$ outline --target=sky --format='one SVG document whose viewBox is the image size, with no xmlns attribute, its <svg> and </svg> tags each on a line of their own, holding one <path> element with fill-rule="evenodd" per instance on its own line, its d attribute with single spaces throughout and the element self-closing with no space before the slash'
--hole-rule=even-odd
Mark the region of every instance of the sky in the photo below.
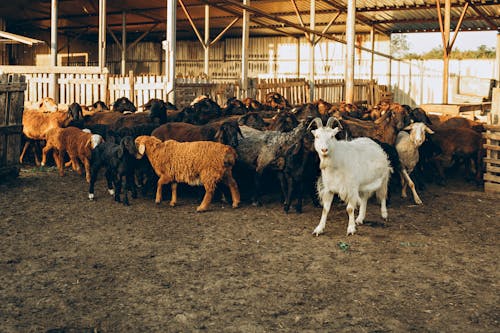
<svg viewBox="0 0 500 333">
<path fill-rule="evenodd" d="M 497 32 L 495 31 L 474 32 L 464 31 L 460 31 L 458 34 L 452 49 L 454 50 L 458 49 L 462 51 L 469 50 L 476 50 L 481 45 L 487 45 L 485 46 L 496 48 L 497 38 Z M 425 53 L 438 46 L 442 45 L 442 39 L 440 31 L 435 33 L 409 33 L 405 34 L 410 48 L 409 52 L 419 54 Z M 449 38 L 453 38 L 454 33 L 452 32 Z"/>
</svg>

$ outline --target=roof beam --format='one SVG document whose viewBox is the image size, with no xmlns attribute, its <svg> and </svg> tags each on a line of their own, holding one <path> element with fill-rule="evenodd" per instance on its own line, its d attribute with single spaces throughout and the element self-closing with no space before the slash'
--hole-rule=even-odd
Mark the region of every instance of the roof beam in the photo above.
<svg viewBox="0 0 500 333">
<path fill-rule="evenodd" d="M 374 25 L 373 21 L 372 21 L 363 16 L 359 14 L 357 8 L 356 10 L 356 14 L 355 16 L 358 21 L 368 26 L 372 27 L 378 32 L 384 35 L 390 36 L 389 35 L 386 31 L 384 31 Z M 347 9 L 339 5 L 335 2 L 328 0 L 324 0 L 322 1 L 328 4 L 337 10 L 342 13 L 346 13 Z"/>
<path fill-rule="evenodd" d="M 394 5 L 390 6 L 383 6 L 361 7 L 356 9 L 357 12 L 365 12 L 363 13 L 372 12 L 379 12 L 394 11 L 417 10 L 435 10 L 435 5 L 429 1 L 428 3 L 422 4 L 405 5 L 401 6 Z M 498 5 L 498 0 L 482 0 L 480 4 L 481 6 L 485 6 Z M 450 5 L 452 8 L 457 7 L 462 7 L 462 3 L 458 2 Z M 466 1 L 470 2 L 469 0 Z"/>
<path fill-rule="evenodd" d="M 269 26 L 269 25 L 257 19 L 256 19 L 252 16 L 250 16 L 250 21 L 260 26 L 260 27 L 272 30 L 284 35 L 296 38 L 294 34 L 283 31 L 278 28 Z M 234 10 L 232 10 L 228 8 L 218 4 L 215 4 L 210 1 L 206 0 L 202 0 L 205 4 L 209 4 L 211 6 L 219 9 L 226 12 L 234 15 L 240 18 L 240 20 L 243 16 L 242 14 Z"/>
<path fill-rule="evenodd" d="M 490 27 L 494 30 L 499 30 L 500 32 L 500 29 L 488 16 L 484 14 L 481 9 L 476 7 L 475 4 L 468 0 L 467 2 L 475 12 L 483 18 Z"/>
<path fill-rule="evenodd" d="M 234 0 L 226 0 L 226 2 L 246 10 L 253 13 L 257 13 L 267 18 L 284 24 L 297 29 L 301 31 L 305 31 L 311 34 L 313 34 L 341 43 L 346 44 L 346 41 L 331 35 L 327 34 L 317 31 L 309 29 L 305 27 L 304 28 L 297 24 L 273 15 L 252 7 L 244 5 Z M 380 52 L 372 52 L 380 56 L 390 58 L 394 58 L 391 56 Z M 373 51 L 369 49 L 364 47 L 358 46 L 354 47 L 364 51 L 371 52 Z"/>
</svg>

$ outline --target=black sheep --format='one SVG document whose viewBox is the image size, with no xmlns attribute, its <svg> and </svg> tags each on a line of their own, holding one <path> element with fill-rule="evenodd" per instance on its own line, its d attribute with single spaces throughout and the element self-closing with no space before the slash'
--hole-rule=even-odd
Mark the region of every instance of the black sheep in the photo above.
<svg viewBox="0 0 500 333">
<path fill-rule="evenodd" d="M 102 166 L 106 168 L 105 174 L 109 193 L 114 196 L 115 201 L 120 202 L 120 194 L 122 186 L 123 178 L 125 178 L 125 184 L 123 205 L 129 205 L 128 194 L 131 190 L 133 199 L 137 197 L 137 192 L 134 180 L 134 170 L 138 153 L 133 137 L 127 136 L 122 139 L 119 144 L 109 142 L 105 142 L 98 145 L 92 152 L 90 163 L 91 163 L 91 176 L 89 188 L 89 199 L 94 200 L 94 187 L 98 173 Z"/>
</svg>

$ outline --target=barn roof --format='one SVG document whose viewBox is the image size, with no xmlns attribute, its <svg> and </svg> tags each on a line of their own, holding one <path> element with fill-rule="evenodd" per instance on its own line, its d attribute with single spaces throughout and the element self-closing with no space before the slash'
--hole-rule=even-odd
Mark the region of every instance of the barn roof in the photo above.
<svg viewBox="0 0 500 333">
<path fill-rule="evenodd" d="M 369 33 L 372 26 L 377 33 L 389 35 L 393 33 L 440 31 L 436 1 L 432 0 L 357 0 L 356 5 L 356 34 Z M 248 9 L 251 13 L 250 36 L 304 36 L 300 21 L 308 28 L 310 17 L 310 0 L 251 0 Z M 196 35 L 181 5 L 181 1 L 198 30 L 203 33 L 206 4 L 210 5 L 210 34 L 212 39 L 234 22 L 223 36 L 240 37 L 242 25 L 241 17 L 244 7 L 241 0 L 184 0 L 178 1 L 177 12 L 177 39 L 197 39 Z M 143 35 L 148 32 L 146 39 L 159 41 L 165 38 L 166 0 L 107 0 L 107 25 L 116 34 L 120 34 L 122 26 L 122 13 L 126 11 L 127 33 L 130 37 Z M 71 37 L 75 36 L 97 40 L 99 0 L 58 0 L 58 24 L 59 32 Z M 40 29 L 50 31 L 51 0 L 30 1 L 26 0 L 16 1 L 3 1 L 0 5 L 0 17 L 7 19 L 7 30 L 16 33 L 27 34 L 31 31 Z M 495 30 L 500 31 L 500 0 L 451 0 L 451 27 L 453 31 L 466 7 L 460 30 L 464 31 Z M 334 35 L 341 35 L 345 32 L 347 0 L 315 0 L 315 13 L 316 31 Z"/>
</svg>

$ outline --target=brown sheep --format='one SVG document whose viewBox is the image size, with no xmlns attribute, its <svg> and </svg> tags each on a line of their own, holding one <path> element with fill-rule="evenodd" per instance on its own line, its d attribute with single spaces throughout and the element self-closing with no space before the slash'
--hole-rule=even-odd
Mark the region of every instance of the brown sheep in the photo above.
<svg viewBox="0 0 500 333">
<path fill-rule="evenodd" d="M 58 111 L 58 105 L 53 98 L 49 97 L 44 97 L 37 102 L 32 104 L 28 109 L 33 110 L 35 110 L 41 112 L 54 112 Z"/>
<path fill-rule="evenodd" d="M 395 144 L 397 135 L 399 131 L 403 127 L 399 127 L 399 119 L 389 110 L 380 118 L 375 121 L 365 121 L 353 118 L 345 119 L 340 120 L 345 127 L 347 127 L 353 138 L 362 137 L 369 137 L 391 145 Z"/>
<path fill-rule="evenodd" d="M 483 164 L 482 135 L 471 129 L 465 128 L 439 128 L 434 130 L 434 134 L 429 137 L 432 143 L 437 145 L 439 153 L 434 157 L 436 165 L 441 181 L 444 181 L 444 168 L 449 166 L 458 159 L 463 159 L 468 179 L 473 179 L 471 168 L 471 160 L 473 160 L 475 165 L 475 180 L 478 185 L 482 182 Z"/>
<path fill-rule="evenodd" d="M 45 140 L 48 131 L 54 128 L 66 127 L 73 120 L 78 120 L 81 116 L 81 114 L 73 114 L 71 109 L 67 112 L 55 111 L 57 112 L 41 112 L 37 110 L 24 110 L 22 120 L 23 128 L 23 133 L 27 140 L 25 143 L 19 159 L 19 160 L 22 165 L 25 154 L 30 144 L 40 140 Z M 35 163 L 39 166 L 39 161 L 38 156 L 35 151 Z"/>
<path fill-rule="evenodd" d="M 230 189 L 232 200 L 232 207 L 237 208 L 240 202 L 240 196 L 237 184 L 232 175 L 232 168 L 236 161 L 237 156 L 235 150 L 231 147 L 215 142 L 202 141 L 181 143 L 173 140 L 163 142 L 157 138 L 150 136 L 139 136 L 135 141 L 139 154 L 146 155 L 159 179 L 157 184 L 156 203 L 160 204 L 163 184 L 172 183 L 172 194 L 170 206 L 175 206 L 177 201 L 177 183 L 182 182 L 191 185 L 203 185 L 206 191 L 203 200 L 197 208 L 198 212 L 206 211 L 212 199 L 217 183 L 224 182 Z"/>
<path fill-rule="evenodd" d="M 46 156 L 49 151 L 54 150 L 53 155 L 61 176 L 64 176 L 64 153 L 67 152 L 70 158 L 73 170 L 77 171 L 80 176 L 82 173 L 79 161 L 83 162 L 85 169 L 87 182 L 90 182 L 90 159 L 92 151 L 99 144 L 103 141 L 101 136 L 97 134 L 92 134 L 71 126 L 66 128 L 55 128 L 50 130 L 46 136 L 47 143 L 43 150 L 42 163 L 43 167 L 46 163 Z"/>
</svg>

